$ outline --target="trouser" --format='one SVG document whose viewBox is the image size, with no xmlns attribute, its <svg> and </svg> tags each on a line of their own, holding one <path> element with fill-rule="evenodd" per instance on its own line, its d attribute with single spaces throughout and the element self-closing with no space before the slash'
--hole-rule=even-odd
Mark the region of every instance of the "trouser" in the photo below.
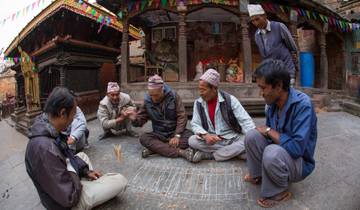
<svg viewBox="0 0 360 210">
<path fill-rule="evenodd" d="M 297 182 L 303 180 L 302 174 L 303 162 L 303 158 L 293 159 L 286 150 L 277 144 L 269 143 L 267 139 L 259 132 L 255 128 L 246 134 L 245 139 L 245 147 L 247 155 L 247 164 L 250 176 L 254 178 L 258 177 L 262 177 L 261 192 L 261 197 L 271 197 L 280 193 L 286 190 L 291 182 Z"/>
<path fill-rule="evenodd" d="M 178 148 L 177 148 L 172 147 L 168 144 L 170 139 L 165 138 L 162 136 L 153 132 L 149 133 L 144 133 L 146 134 L 141 135 L 139 139 L 141 144 L 146 148 L 150 150 L 155 153 L 160 154 L 160 155 L 173 158 L 178 157 L 178 149 L 179 147 L 181 149 L 185 149 L 189 147 L 188 140 L 192 133 L 190 130 L 185 129 L 180 135 L 181 135 L 179 142 Z"/>
<path fill-rule="evenodd" d="M 116 173 L 107 173 L 102 176 L 98 179 L 93 181 L 81 180 L 82 190 L 79 202 L 76 206 L 71 209 L 81 210 L 86 209 L 84 210 L 90 209 L 107 201 L 120 194 L 125 191 L 127 183 L 128 182 L 126 178 L 120 174 Z M 81 152 L 76 155 L 83 160 L 88 164 L 90 170 L 94 170 L 91 163 L 90 160 L 86 154 Z M 69 169 L 69 164 L 68 167 Z"/>
<path fill-rule="evenodd" d="M 126 119 L 125 121 L 121 123 L 116 125 L 116 127 L 109 129 L 104 129 L 103 127 L 103 134 L 101 134 L 99 135 L 99 139 L 103 139 L 113 135 L 118 135 L 125 130 L 128 132 L 132 132 L 133 131 L 133 127 L 130 120 Z"/>
<path fill-rule="evenodd" d="M 240 135 L 230 140 L 223 140 L 216 143 L 212 145 L 207 144 L 204 140 L 199 138 L 197 135 L 194 135 L 189 138 L 189 143 L 190 147 L 191 147 L 198 150 L 209 153 L 212 153 L 216 161 L 223 161 L 228 160 L 237 156 L 241 154 L 245 151 L 244 142 L 242 138 L 244 136 Z"/>
</svg>

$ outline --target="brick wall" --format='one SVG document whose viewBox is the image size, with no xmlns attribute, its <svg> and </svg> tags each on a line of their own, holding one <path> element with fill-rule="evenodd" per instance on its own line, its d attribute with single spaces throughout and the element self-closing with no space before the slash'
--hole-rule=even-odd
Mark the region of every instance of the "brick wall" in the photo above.
<svg viewBox="0 0 360 210">
<path fill-rule="evenodd" d="M 15 86 L 16 82 L 14 76 L 10 75 L 5 75 L 7 76 L 0 76 L 0 101 L 2 101 L 4 99 L 7 92 L 12 93 L 10 94 L 15 95 Z"/>
</svg>

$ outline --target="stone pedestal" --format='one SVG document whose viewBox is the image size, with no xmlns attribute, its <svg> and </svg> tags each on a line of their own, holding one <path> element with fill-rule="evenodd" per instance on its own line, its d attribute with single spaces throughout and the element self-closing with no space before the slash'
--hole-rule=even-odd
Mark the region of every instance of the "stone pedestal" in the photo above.
<svg viewBox="0 0 360 210">
<path fill-rule="evenodd" d="M 12 118 L 15 122 L 15 129 L 22 133 L 22 134 L 27 135 L 29 129 L 33 123 L 35 118 L 40 114 L 42 113 L 42 110 L 41 109 L 37 109 L 30 111 L 26 111 L 26 107 L 19 107 L 21 108 L 16 108 L 14 114 L 13 112 Z"/>
</svg>

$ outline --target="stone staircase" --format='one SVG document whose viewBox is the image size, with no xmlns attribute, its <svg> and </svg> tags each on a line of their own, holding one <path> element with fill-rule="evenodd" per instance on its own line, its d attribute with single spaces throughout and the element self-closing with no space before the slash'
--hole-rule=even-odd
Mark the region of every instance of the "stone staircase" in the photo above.
<svg viewBox="0 0 360 210">
<path fill-rule="evenodd" d="M 344 101 L 342 104 L 343 109 L 344 111 L 349 113 L 360 117 L 360 103 L 358 103 L 355 101 Z"/>
</svg>

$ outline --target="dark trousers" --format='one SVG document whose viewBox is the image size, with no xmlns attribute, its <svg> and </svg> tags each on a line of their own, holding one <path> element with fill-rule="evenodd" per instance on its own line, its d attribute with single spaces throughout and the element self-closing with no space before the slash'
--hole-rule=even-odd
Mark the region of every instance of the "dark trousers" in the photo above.
<svg viewBox="0 0 360 210">
<path fill-rule="evenodd" d="M 176 148 L 169 146 L 169 142 L 171 138 L 167 139 L 153 132 L 149 133 L 146 133 L 140 136 L 140 143 L 146 148 L 150 150 L 155 153 L 160 154 L 160 155 L 173 158 L 178 157 L 178 149 L 179 147 L 181 149 L 185 149 L 189 147 L 188 140 L 192 133 L 190 130 L 185 129 L 181 135 L 180 133 L 181 137 L 179 143 L 178 148 Z"/>
</svg>

